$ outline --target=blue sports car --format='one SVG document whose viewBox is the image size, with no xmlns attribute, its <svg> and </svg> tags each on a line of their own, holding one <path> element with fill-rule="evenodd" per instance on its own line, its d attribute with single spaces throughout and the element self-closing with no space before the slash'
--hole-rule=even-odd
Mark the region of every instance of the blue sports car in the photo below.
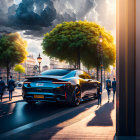
<svg viewBox="0 0 140 140">
<path fill-rule="evenodd" d="M 78 106 L 81 101 L 86 100 L 90 98 L 96 98 L 97 96 L 97 87 L 99 83 L 98 81 L 92 80 L 89 74 L 81 70 L 71 69 L 51 69 L 53 70 L 48 70 L 41 73 L 40 75 L 32 77 L 26 78 L 26 79 L 23 84 L 22 91 L 23 98 L 26 102 L 30 103 L 34 103 L 40 101 L 59 102 L 64 101 L 70 105 L 73 106 Z"/>
</svg>

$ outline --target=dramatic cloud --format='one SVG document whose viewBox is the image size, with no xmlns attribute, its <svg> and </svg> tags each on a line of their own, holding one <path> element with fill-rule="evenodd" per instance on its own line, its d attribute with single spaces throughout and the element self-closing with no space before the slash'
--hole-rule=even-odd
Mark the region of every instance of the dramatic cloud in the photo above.
<svg viewBox="0 0 140 140">
<path fill-rule="evenodd" d="M 13 9 L 13 13 L 16 13 L 11 15 L 12 12 L 11 11 L 9 17 L 12 25 L 21 29 L 27 30 L 38 29 L 39 31 L 40 27 L 46 27 L 51 25 L 53 20 L 56 18 L 56 11 L 53 5 L 53 4 L 54 3 L 49 0 L 22 0 L 22 2 L 18 5 L 17 9 L 16 6 L 8 8 L 12 10 Z"/>
<path fill-rule="evenodd" d="M 0 0 L 0 34 L 18 31 L 22 36 L 24 38 L 28 41 L 28 49 L 29 53 L 33 52 L 35 57 L 37 57 L 38 53 L 38 52 L 42 52 L 41 42 L 44 34 L 47 32 L 51 31 L 56 25 L 57 24 L 61 23 L 64 21 L 71 21 L 84 20 L 93 21 L 98 23 L 105 27 L 106 29 L 111 31 L 115 37 L 116 19 L 115 11 L 116 9 L 116 0 Z"/>
<path fill-rule="evenodd" d="M 97 5 L 95 10 L 97 11 L 98 15 L 98 20 L 102 25 L 103 26 L 107 29 L 110 30 L 115 30 L 116 26 L 116 0 L 96 0 Z"/>
<path fill-rule="evenodd" d="M 54 2 L 55 9 L 57 10 L 57 14 L 58 12 L 61 16 L 62 14 L 64 19 L 66 18 L 65 14 L 67 14 L 72 17 L 76 19 L 74 20 L 83 20 L 85 16 L 90 10 L 94 8 L 95 4 L 94 0 L 56 0 L 52 1 Z"/>
<path fill-rule="evenodd" d="M 7 17 L 8 9 L 9 7 L 14 4 L 14 1 L 12 0 L 0 0 L 0 25 L 5 25 L 6 24 L 7 26 L 8 20 L 8 15 Z"/>
<path fill-rule="evenodd" d="M 16 30 L 26 30 L 25 34 L 31 34 L 34 36 L 41 36 L 46 32 L 51 30 L 56 24 L 61 23 L 64 21 L 69 21 L 84 20 L 86 15 L 93 9 L 95 8 L 95 1 L 93 0 L 44 0 L 22 0 L 18 5 L 14 4 L 12 0 L 11 1 L 9 5 L 8 3 L 9 1 L 4 0 L 4 2 L 1 0 L 0 1 L 4 3 L 3 5 L 5 5 L 2 12 L 3 12 L 1 15 L 4 13 L 5 16 L 1 16 L 6 19 L 2 19 L 0 24 L 6 26 L 11 27 Z"/>
<path fill-rule="evenodd" d="M 114 13 L 115 9 L 115 4 L 116 0 L 112 1 L 113 0 L 21 0 L 15 0 L 18 2 L 14 4 L 14 0 L 0 0 L 0 23 L 1 27 L 5 26 L 9 28 L 6 29 L 12 28 L 15 30 L 25 30 L 25 34 L 27 35 L 32 34 L 30 35 L 41 37 L 45 33 L 51 30 L 56 24 L 61 23 L 64 21 L 71 21 L 82 20 L 95 21 L 100 23 L 108 29 L 112 31 L 115 27 L 115 18 Z"/>
</svg>

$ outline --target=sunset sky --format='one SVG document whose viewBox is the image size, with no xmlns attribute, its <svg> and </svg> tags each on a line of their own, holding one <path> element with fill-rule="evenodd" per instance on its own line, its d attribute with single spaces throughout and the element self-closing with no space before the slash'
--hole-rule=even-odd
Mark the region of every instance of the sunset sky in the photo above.
<svg viewBox="0 0 140 140">
<path fill-rule="evenodd" d="M 98 23 L 105 27 L 107 30 L 111 32 L 114 37 L 115 37 L 116 29 L 116 0 L 0 0 L 0 33 L 3 32 L 19 32 L 24 39 L 27 40 L 28 44 L 28 50 L 29 54 L 33 54 L 35 59 L 37 57 L 39 52 L 40 52 L 42 57 L 43 57 L 43 61 L 42 63 L 43 65 L 47 64 L 48 66 L 49 62 L 49 58 L 43 55 L 42 52 L 42 48 L 41 44 L 43 37 L 44 34 L 54 28 L 56 24 L 62 23 L 64 21 L 73 21 L 82 20 L 93 21 Z"/>
</svg>

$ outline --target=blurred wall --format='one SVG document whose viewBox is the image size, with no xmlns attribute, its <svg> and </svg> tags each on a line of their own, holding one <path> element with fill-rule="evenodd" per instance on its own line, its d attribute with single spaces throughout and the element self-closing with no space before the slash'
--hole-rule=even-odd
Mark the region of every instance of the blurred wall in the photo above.
<svg viewBox="0 0 140 140">
<path fill-rule="evenodd" d="M 135 21 L 136 4 L 136 0 L 117 0 L 117 39 L 116 37 L 117 43 L 117 92 L 116 97 L 117 95 L 116 102 L 116 120 L 117 118 L 116 125 L 116 131 L 117 136 L 134 136 L 136 135 L 136 131 L 140 126 L 140 125 L 136 127 L 136 111 L 140 112 L 140 110 L 136 110 L 136 106 L 139 106 L 140 100 L 139 95 L 137 98 L 136 90 L 136 61 L 136 30 Z M 136 103 L 136 97 L 139 102 L 137 105 Z M 137 135 L 140 135 L 140 133 L 137 133 Z M 139 8 L 140 10 L 140 5 Z"/>
<path fill-rule="evenodd" d="M 140 137 L 140 0 L 136 0 L 136 135 L 139 135 Z"/>
</svg>

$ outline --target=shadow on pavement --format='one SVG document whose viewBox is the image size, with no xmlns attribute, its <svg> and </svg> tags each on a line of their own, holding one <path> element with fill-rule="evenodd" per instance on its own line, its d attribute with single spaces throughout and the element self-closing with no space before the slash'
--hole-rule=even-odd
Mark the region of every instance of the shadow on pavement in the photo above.
<svg viewBox="0 0 140 140">
<path fill-rule="evenodd" d="M 111 113 L 114 108 L 114 106 L 113 102 L 109 102 L 111 103 L 107 103 L 102 106 L 97 110 L 95 112 L 96 116 L 86 125 L 88 126 L 113 126 L 113 123 L 111 117 Z"/>
<path fill-rule="evenodd" d="M 26 133 L 21 132 L 21 133 L 18 134 L 18 137 L 17 135 L 13 135 L 10 137 L 10 140 L 18 140 L 16 139 L 25 140 L 42 140 L 40 139 L 45 140 L 51 140 L 54 135 L 55 137 L 55 134 L 63 129 L 63 127 L 58 127 L 60 128 L 56 127 L 48 128 L 41 129 L 38 127 L 34 128 L 31 132 L 30 128 L 28 132 L 27 130 Z M 8 140 L 9 140 L 9 139 L 5 139 Z"/>
<path fill-rule="evenodd" d="M 15 95 L 11 97 L 15 98 L 13 97 L 19 97 L 23 95 Z M 3 98 L 3 99 L 8 98 L 10 97 L 8 96 L 4 97 Z"/>
</svg>

